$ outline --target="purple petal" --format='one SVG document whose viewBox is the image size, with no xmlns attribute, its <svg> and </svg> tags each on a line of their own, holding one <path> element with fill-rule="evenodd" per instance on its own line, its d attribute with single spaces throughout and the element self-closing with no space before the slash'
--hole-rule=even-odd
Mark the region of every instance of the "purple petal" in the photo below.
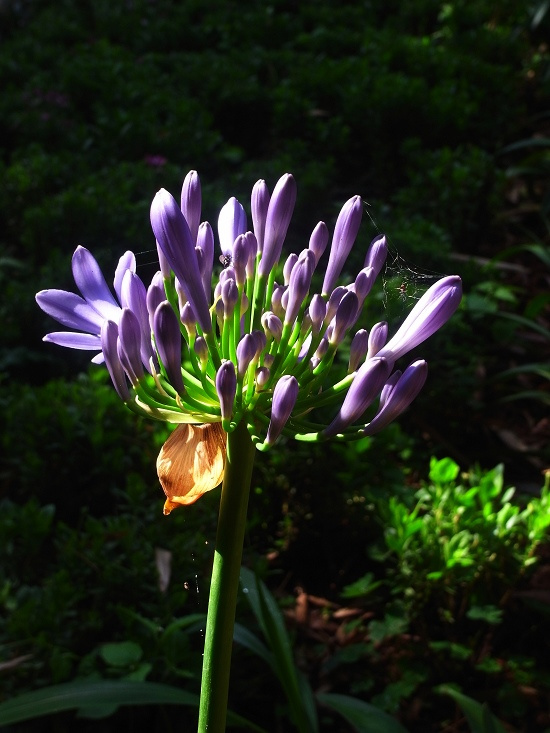
<svg viewBox="0 0 550 733">
<path fill-rule="evenodd" d="M 449 276 L 440 280 L 431 287 L 416 304 L 411 312 L 392 339 L 378 352 L 378 356 L 385 357 L 393 362 L 401 356 L 423 342 L 445 324 L 457 309 L 462 296 L 461 278 L 457 276 Z"/>
<path fill-rule="evenodd" d="M 72 260 L 72 270 L 75 281 L 84 298 L 103 318 L 118 321 L 120 314 L 120 309 L 109 289 L 97 261 L 89 251 L 83 247 L 79 246 L 74 253 Z"/>
<path fill-rule="evenodd" d="M 119 324 L 119 345 L 121 346 L 128 363 L 124 362 L 119 349 L 118 353 L 132 383 L 135 383 L 139 378 L 143 376 L 143 370 L 141 354 L 141 345 L 142 335 L 139 321 L 135 314 L 128 308 L 123 308 Z"/>
<path fill-rule="evenodd" d="M 100 315 L 82 298 L 76 294 L 61 290 L 50 289 L 39 292 L 35 297 L 40 308 L 46 313 L 65 326 L 91 333 L 99 334 L 100 329 L 104 318 Z"/>
<path fill-rule="evenodd" d="M 173 271 L 185 290 L 187 298 L 191 303 L 196 314 L 201 327 L 204 332 L 211 332 L 212 326 L 208 303 L 200 275 L 194 245 L 186 220 L 174 199 L 166 190 L 162 189 L 156 195 L 151 207 L 151 224 L 156 238 Z"/>
<path fill-rule="evenodd" d="M 64 347 L 85 350 L 101 350 L 101 341 L 99 336 L 88 334 L 69 332 L 53 332 L 44 336 L 43 339 L 46 342 L 50 342 Z"/>
<path fill-rule="evenodd" d="M 351 249 L 355 241 L 361 223 L 363 203 L 360 196 L 355 196 L 345 203 L 338 217 L 335 227 L 329 258 L 322 289 L 323 295 L 327 295 L 334 287 L 336 281 L 340 274 Z"/>
<path fill-rule="evenodd" d="M 128 270 L 124 277 L 121 288 L 121 302 L 123 306 L 129 308 L 137 318 L 140 327 L 141 335 L 141 355 L 143 363 L 150 370 L 149 362 L 153 352 L 151 341 L 151 330 L 149 320 L 149 312 L 147 306 L 147 292 L 144 285 L 139 276 Z"/>
<path fill-rule="evenodd" d="M 295 180 L 291 174 L 285 174 L 277 183 L 270 200 L 267 213 L 263 250 L 258 270 L 260 276 L 268 276 L 279 260 L 283 244 L 294 208 L 297 193 Z"/>
<path fill-rule="evenodd" d="M 374 357 L 376 358 L 365 361 L 356 374 L 339 411 L 332 423 L 324 431 L 325 437 L 332 437 L 339 433 L 360 418 L 382 388 L 388 376 L 389 366 L 385 359 Z"/>
<path fill-rule="evenodd" d="M 125 272 L 129 270 L 135 273 L 136 269 L 136 259 L 134 253 L 128 250 L 119 260 L 115 273 L 114 280 L 114 288 L 118 298 L 121 299 L 121 292 L 122 282 Z"/>
<path fill-rule="evenodd" d="M 297 379 L 293 376 L 289 375 L 285 375 L 278 380 L 275 386 L 272 400 L 271 417 L 265 441 L 266 444 L 271 445 L 275 442 L 287 422 L 294 407 L 299 393 L 299 385 Z"/>
<path fill-rule="evenodd" d="M 105 357 L 105 362 L 116 390 L 122 400 L 125 402 L 129 401 L 130 397 L 125 374 L 119 358 L 117 346 L 118 342 L 118 328 L 117 324 L 111 321 L 105 321 L 102 326 L 101 333 L 101 344 L 103 353 Z"/>
</svg>

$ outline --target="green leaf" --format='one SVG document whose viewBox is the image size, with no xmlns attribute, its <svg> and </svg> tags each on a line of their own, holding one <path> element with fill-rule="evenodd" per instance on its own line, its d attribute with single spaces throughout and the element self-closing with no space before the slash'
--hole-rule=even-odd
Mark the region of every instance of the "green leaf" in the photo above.
<svg viewBox="0 0 550 733">
<path fill-rule="evenodd" d="M 361 733 L 407 733 L 406 729 L 395 719 L 375 706 L 350 696 L 328 693 L 317 693 L 317 699 L 319 703 L 339 713 L 343 717 Z"/>
<path fill-rule="evenodd" d="M 198 707 L 198 696 L 170 686 L 148 682 L 101 680 L 81 680 L 47 687 L 21 695 L 0 704 L 0 725 L 7 725 L 71 709 L 81 709 L 89 716 L 103 715 L 108 705 L 114 710 L 121 705 L 137 705 L 176 704 Z"/>
<path fill-rule="evenodd" d="M 247 598 L 271 650 L 273 657 L 273 668 L 286 694 L 292 716 L 297 727 L 302 733 L 315 733 L 318 729 L 318 722 L 312 690 L 305 678 L 302 679 L 295 665 L 290 640 L 288 636 L 282 615 L 275 600 L 266 587 L 251 571 L 243 567 L 241 571 L 241 582 L 244 594 Z"/>
<path fill-rule="evenodd" d="M 340 594 L 342 598 L 356 598 L 365 596 L 374 590 L 380 585 L 382 581 L 374 581 L 374 574 L 370 572 L 368 573 L 353 583 L 346 586 Z"/>
<path fill-rule="evenodd" d="M 507 733 L 499 720 L 490 711 L 486 704 L 482 704 L 467 696 L 461 693 L 449 685 L 441 685 L 435 689 L 437 693 L 448 695 L 453 698 L 462 710 L 470 726 L 472 733 Z"/>
<path fill-rule="evenodd" d="M 467 617 L 473 620 L 482 620 L 490 624 L 497 625 L 501 622 L 503 613 L 502 610 L 493 605 L 487 605 L 481 606 L 473 605 L 467 612 Z"/>
<path fill-rule="evenodd" d="M 134 665 L 140 661 L 143 652 L 140 646 L 134 642 L 130 641 L 121 642 L 107 643 L 102 645 L 99 650 L 100 655 L 107 665 L 118 667 L 124 667 Z"/>
<path fill-rule="evenodd" d="M 113 713 L 120 706 L 163 705 L 182 705 L 198 708 L 199 700 L 198 695 L 167 685 L 150 682 L 99 680 L 83 680 L 46 687 L 35 691 L 23 694 L 0 704 L 0 726 L 8 725 L 68 710 L 78 710 L 80 715 L 91 718 L 101 718 Z M 236 714 L 228 712 L 227 721 L 228 727 L 237 727 L 251 730 L 255 733 L 267 733 L 264 729 Z"/>
<path fill-rule="evenodd" d="M 451 458 L 445 458 L 438 460 L 432 457 L 430 461 L 430 468 L 429 477 L 432 482 L 440 484 L 445 484 L 455 480 L 458 475 L 460 468 Z"/>
</svg>

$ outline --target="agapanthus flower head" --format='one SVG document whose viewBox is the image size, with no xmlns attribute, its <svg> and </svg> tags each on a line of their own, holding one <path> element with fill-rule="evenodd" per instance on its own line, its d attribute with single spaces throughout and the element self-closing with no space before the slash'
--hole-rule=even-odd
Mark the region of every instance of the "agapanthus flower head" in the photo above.
<svg viewBox="0 0 550 733">
<path fill-rule="evenodd" d="M 135 256 L 128 252 L 121 258 L 114 277 L 115 300 L 92 254 L 79 246 L 73 258 L 73 274 L 81 295 L 57 290 L 43 291 L 36 296 L 41 308 L 73 331 L 48 334 L 46 340 L 73 348 L 96 349 L 96 361 L 104 359 L 118 394 L 131 410 L 158 420 L 183 424 L 160 462 L 170 508 L 194 500 L 217 480 L 223 460 L 216 458 L 208 481 L 182 479 L 182 464 L 178 463 L 178 478 L 172 486 L 168 459 L 178 444 L 205 446 L 211 434 L 217 447 L 222 436 L 244 422 L 258 450 L 268 450 L 282 435 L 306 441 L 351 440 L 377 432 L 406 409 L 425 383 L 427 365 L 417 360 L 402 371 L 395 364 L 408 352 L 428 338 L 450 318 L 461 300 L 461 281 L 456 275 L 440 279 L 421 297 L 396 333 L 388 338 L 388 325 L 382 321 L 374 325 L 362 320 L 363 305 L 387 256 L 386 238 L 379 234 L 365 250 L 362 269 L 354 277 L 341 280 L 352 248 L 360 247 L 361 199 L 355 195 L 345 203 L 337 219 L 324 274 L 318 270 L 331 235 L 325 222 L 318 222 L 301 253 L 282 257 L 296 199 L 296 183 L 289 173 L 277 182 L 271 195 L 264 181 L 258 181 L 252 189 L 250 222 L 243 205 L 233 197 L 222 208 L 218 221 L 220 264 L 216 266 L 214 231 L 208 222 L 199 223 L 202 205 L 199 177 L 193 170 L 184 180 L 180 206 L 166 190 L 159 191 L 151 205 L 152 238 L 159 250 L 160 268 L 147 290 L 136 274 Z M 192 433 L 191 425 L 216 425 L 216 430 Z M 328 418 L 316 422 L 315 409 L 321 407 Z M 339 348 L 345 343 L 346 359 L 338 360 Z"/>
</svg>

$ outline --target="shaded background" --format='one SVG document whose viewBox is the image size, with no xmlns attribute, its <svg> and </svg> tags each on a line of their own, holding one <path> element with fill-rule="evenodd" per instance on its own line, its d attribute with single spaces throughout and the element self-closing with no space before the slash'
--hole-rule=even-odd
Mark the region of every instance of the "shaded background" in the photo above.
<svg viewBox="0 0 550 733">
<path fill-rule="evenodd" d="M 7 678 L 7 694 L 87 674 L 114 674 L 98 651 L 105 641 L 134 639 L 141 647 L 144 677 L 174 681 L 175 669 L 187 665 L 191 687 L 197 687 L 199 641 L 181 637 L 179 650 L 143 638 L 133 613 L 162 625 L 168 618 L 205 609 L 218 494 L 164 520 L 153 462 L 168 430 L 134 419 L 118 401 L 103 370 L 89 365 L 87 356 L 40 342 L 54 324 L 35 306 L 34 293 L 46 287 L 73 289 L 69 258 L 78 244 L 91 248 L 108 274 L 126 248 L 137 252 L 138 272 L 147 283 L 155 268 L 154 242 L 148 220 L 150 202 L 160 186 L 176 194 L 188 169 L 199 171 L 203 190 L 203 217 L 215 224 L 220 206 L 233 194 L 249 209 L 250 190 L 259 177 L 271 187 L 284 172 L 293 172 L 298 184 L 298 202 L 286 244 L 299 251 L 320 218 L 331 227 L 343 202 L 358 192 L 365 200 L 364 224 L 348 271 L 358 270 L 371 237 L 384 230 L 392 245 L 388 265 L 367 308 L 366 320 L 398 322 L 435 278 L 452 272 L 462 275 L 466 296 L 457 317 L 417 352 L 431 365 L 428 383 L 411 411 L 381 436 L 344 449 L 286 444 L 257 461 L 246 555 L 270 569 L 274 587 L 291 598 L 298 588 L 338 603 L 342 589 L 371 568 L 366 544 L 380 535 L 372 496 L 388 496 L 427 478 L 430 455 L 451 457 L 465 470 L 476 463 L 486 470 L 503 461 L 508 482 L 535 496 L 548 466 L 549 255 L 548 250 L 549 66 L 547 3 L 501 2 L 246 2 L 5 2 L 0 3 L 0 323 L 0 401 L 2 416 L 0 481 L 3 583 L 0 599 L 5 625 L 0 637 L 4 659 L 30 654 Z M 425 730 L 452 713 L 424 702 L 425 715 L 405 712 L 410 729 Z M 167 548 L 173 558 L 170 592 L 159 591 L 154 548 Z M 236 706 L 245 694 L 248 660 L 234 691 Z M 255 690 L 255 706 L 261 712 L 264 688 Z"/>
</svg>

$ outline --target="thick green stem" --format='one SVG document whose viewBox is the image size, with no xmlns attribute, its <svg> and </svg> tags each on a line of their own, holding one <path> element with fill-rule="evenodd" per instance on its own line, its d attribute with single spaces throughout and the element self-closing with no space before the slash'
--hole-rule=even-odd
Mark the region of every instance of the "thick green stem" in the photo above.
<svg viewBox="0 0 550 733">
<path fill-rule="evenodd" d="M 246 421 L 242 420 L 236 429 L 227 435 L 227 456 L 221 498 L 214 560 L 210 591 L 204 650 L 198 733 L 225 733 L 229 680 L 235 613 L 250 486 L 255 450 L 246 426 Z"/>
</svg>

